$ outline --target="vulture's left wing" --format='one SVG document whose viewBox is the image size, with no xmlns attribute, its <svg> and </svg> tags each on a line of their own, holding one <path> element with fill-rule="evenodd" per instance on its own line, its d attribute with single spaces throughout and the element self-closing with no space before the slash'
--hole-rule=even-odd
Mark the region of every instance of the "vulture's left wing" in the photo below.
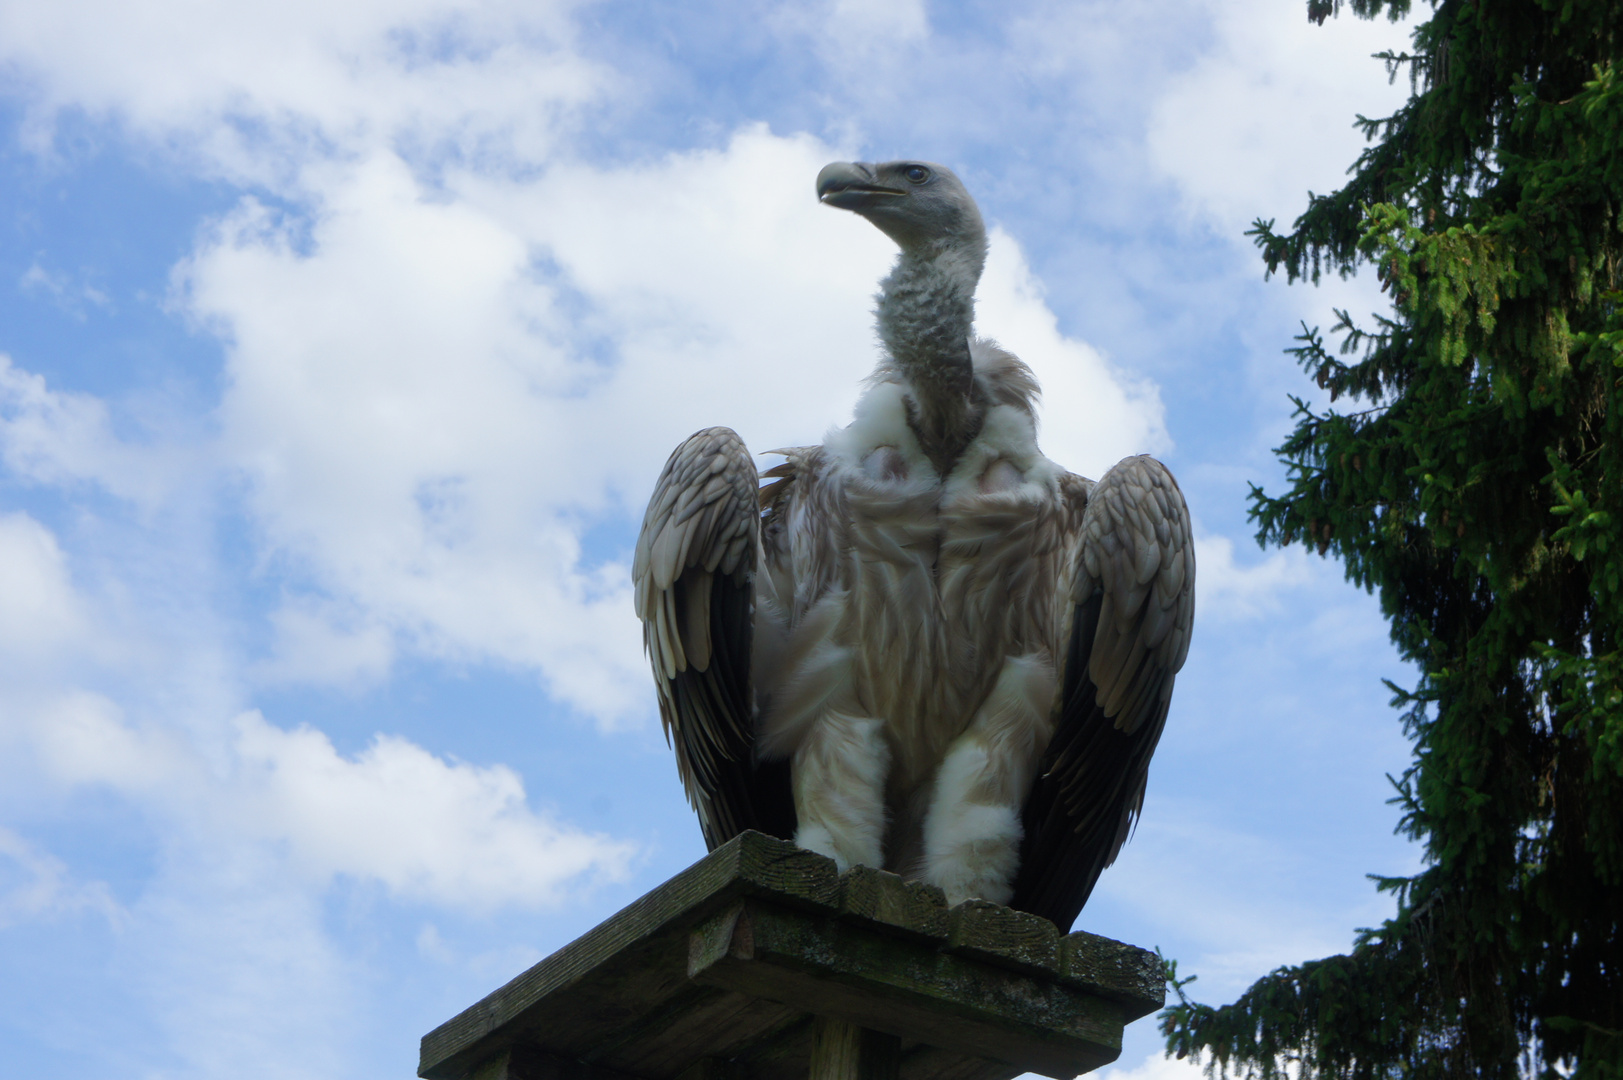
<svg viewBox="0 0 1623 1080">
<path fill-rule="evenodd" d="M 1078 484 L 1066 487 L 1077 501 L 1085 498 L 1071 595 L 1060 602 L 1073 614 L 1054 731 L 1023 814 L 1025 833 L 1012 906 L 1041 915 L 1068 929 L 1105 868 L 1115 859 L 1143 802 L 1149 761 L 1164 726 L 1174 681 L 1188 651 L 1194 606 L 1194 553 L 1187 506 L 1172 476 L 1155 458 L 1140 456 L 1122 460 L 1085 495 Z"/>
<path fill-rule="evenodd" d="M 635 603 L 653 669 L 665 731 L 675 750 L 679 774 L 711 849 L 750 827 L 783 835 L 780 803 L 787 799 L 787 784 L 773 779 L 773 791 L 761 791 L 763 777 L 753 761 L 754 699 L 750 670 L 753 623 L 753 582 L 759 545 L 758 473 L 744 444 L 732 430 L 718 426 L 697 432 L 675 450 L 662 471 L 647 511 L 634 555 Z"/>
</svg>

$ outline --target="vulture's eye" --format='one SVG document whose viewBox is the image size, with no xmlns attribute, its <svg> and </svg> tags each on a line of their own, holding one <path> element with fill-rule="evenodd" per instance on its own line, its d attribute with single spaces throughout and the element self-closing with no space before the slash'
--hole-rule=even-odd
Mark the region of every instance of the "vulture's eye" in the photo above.
<svg viewBox="0 0 1623 1080">
<path fill-rule="evenodd" d="M 930 171 L 925 167 L 918 165 L 913 165 L 908 167 L 904 171 L 905 177 L 911 182 L 917 184 L 921 184 L 927 181 L 930 176 Z"/>
</svg>

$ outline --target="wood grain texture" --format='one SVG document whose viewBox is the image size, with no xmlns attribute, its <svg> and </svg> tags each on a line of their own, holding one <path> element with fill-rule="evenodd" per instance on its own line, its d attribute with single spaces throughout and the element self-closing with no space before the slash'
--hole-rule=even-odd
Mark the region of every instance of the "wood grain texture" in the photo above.
<svg viewBox="0 0 1623 1080">
<path fill-rule="evenodd" d="M 808 1080 L 898 1080 L 900 1059 L 900 1041 L 898 1037 L 827 1017 L 819 1017 L 815 1023 L 808 1070 Z"/>
<path fill-rule="evenodd" d="M 745 832 L 422 1038 L 419 1076 L 455 1080 L 472 1063 L 467 1056 L 476 1043 L 496 1035 L 498 1043 L 510 1043 L 534 1025 L 533 1006 L 567 987 L 581 991 L 569 1005 L 581 1015 L 580 1031 L 593 1031 L 619 1016 L 630 1023 L 685 984 L 685 957 L 673 957 L 657 947 L 661 933 L 685 932 L 687 924 L 730 897 L 758 893 L 814 910 L 835 910 L 840 886 L 833 861 L 759 833 Z M 567 1030 L 568 1016 L 548 1010 L 555 1024 Z"/>
<path fill-rule="evenodd" d="M 842 916 L 852 920 L 877 924 L 903 935 L 930 940 L 946 939 L 949 932 L 949 917 L 945 896 L 940 888 L 920 881 L 910 881 L 887 871 L 858 866 L 842 875 L 839 908 Z"/>
<path fill-rule="evenodd" d="M 883 1034 L 885 1080 L 1009 1080 L 1025 1070 L 1068 1079 L 1116 1057 L 1123 1024 L 1160 1004 L 1155 956 L 1090 934 L 1064 938 L 1045 920 L 980 901 L 947 909 L 939 891 L 864 867 L 838 876 L 831 861 L 758 833 L 744 833 L 423 1038 L 419 1075 L 430 1080 L 804 1080 L 816 1050 L 817 1025 L 833 1020 Z"/>
<path fill-rule="evenodd" d="M 981 900 L 969 900 L 955 907 L 950 916 L 950 948 L 957 953 L 1015 969 L 1050 976 L 1057 975 L 1060 969 L 1059 933 L 1054 924 L 1038 916 Z"/>
<path fill-rule="evenodd" d="M 1054 971 L 1046 978 L 1021 973 L 1005 962 L 998 965 L 917 944 L 899 936 L 877 934 L 838 920 L 815 920 L 788 915 L 770 905 L 752 900 L 726 916 L 732 927 L 731 948 L 707 952 L 708 965 L 689 972 L 695 981 L 795 1006 L 818 1015 L 843 1020 L 963 1054 L 997 1060 L 1064 1080 L 1116 1059 L 1126 1012 L 1120 1005 L 1062 984 Z"/>
<path fill-rule="evenodd" d="M 1061 978 L 1069 984 L 1130 1006 L 1133 1019 L 1164 1008 L 1165 1003 L 1165 983 L 1162 961 L 1154 952 L 1086 932 L 1073 932 L 1061 940 L 1062 963 Z"/>
</svg>

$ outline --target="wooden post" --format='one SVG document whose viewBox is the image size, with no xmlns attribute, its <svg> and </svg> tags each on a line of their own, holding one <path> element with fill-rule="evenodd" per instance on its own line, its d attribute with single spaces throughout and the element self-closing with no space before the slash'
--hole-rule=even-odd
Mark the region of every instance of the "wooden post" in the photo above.
<svg viewBox="0 0 1623 1080">
<path fill-rule="evenodd" d="M 1065 935 L 1041 918 L 979 900 L 948 908 L 939 889 L 865 867 L 838 874 L 831 860 L 758 833 L 744 833 L 422 1038 L 419 1075 L 427 1080 L 1011 1080 L 1025 1071 L 1068 1080 L 1117 1058 L 1124 1024 L 1163 1006 L 1161 963 L 1153 953 L 1085 933 Z"/>
<path fill-rule="evenodd" d="M 814 1027 L 807 1080 L 897 1080 L 900 1055 L 900 1037 L 859 1027 L 854 1024 L 819 1016 Z"/>
</svg>

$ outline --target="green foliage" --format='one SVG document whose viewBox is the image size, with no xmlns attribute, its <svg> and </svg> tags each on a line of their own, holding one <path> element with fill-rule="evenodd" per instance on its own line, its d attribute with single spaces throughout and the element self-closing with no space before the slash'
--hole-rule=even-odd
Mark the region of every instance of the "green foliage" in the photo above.
<svg viewBox="0 0 1623 1080">
<path fill-rule="evenodd" d="M 1408 69 L 1413 94 L 1395 116 L 1358 122 L 1371 141 L 1344 189 L 1311 200 L 1288 234 L 1260 220 L 1253 231 L 1269 271 L 1305 279 L 1372 266 L 1393 307 L 1369 329 L 1337 311 L 1337 349 L 1305 325 L 1294 354 L 1331 404 L 1296 401 L 1298 426 L 1278 452 L 1289 469 L 1289 490 L 1279 497 L 1252 488 L 1260 543 L 1305 543 L 1342 559 L 1349 579 L 1378 594 L 1400 652 L 1424 672 L 1413 690 L 1393 688 L 1414 760 L 1395 784 L 1402 831 L 1422 844 L 1426 866 L 1415 878 L 1378 880 L 1397 900 L 1396 916 L 1359 934 L 1350 953 L 1273 971 L 1231 1005 L 1211 1009 L 1184 996 L 1161 1016 L 1171 1053 L 1204 1055 L 1212 1069 L 1270 1080 L 1286 1069 L 1306 1077 L 1623 1077 L 1623 495 L 1623 81 L 1618 77 L 1620 5 L 1592 0 L 1437 0 L 1408 53 L 1383 56 L 1393 74 Z M 1405 14 L 1408 3 L 1350 0 L 1356 15 Z M 1338 4 L 1309 0 L 1309 17 L 1322 23 Z"/>
</svg>

